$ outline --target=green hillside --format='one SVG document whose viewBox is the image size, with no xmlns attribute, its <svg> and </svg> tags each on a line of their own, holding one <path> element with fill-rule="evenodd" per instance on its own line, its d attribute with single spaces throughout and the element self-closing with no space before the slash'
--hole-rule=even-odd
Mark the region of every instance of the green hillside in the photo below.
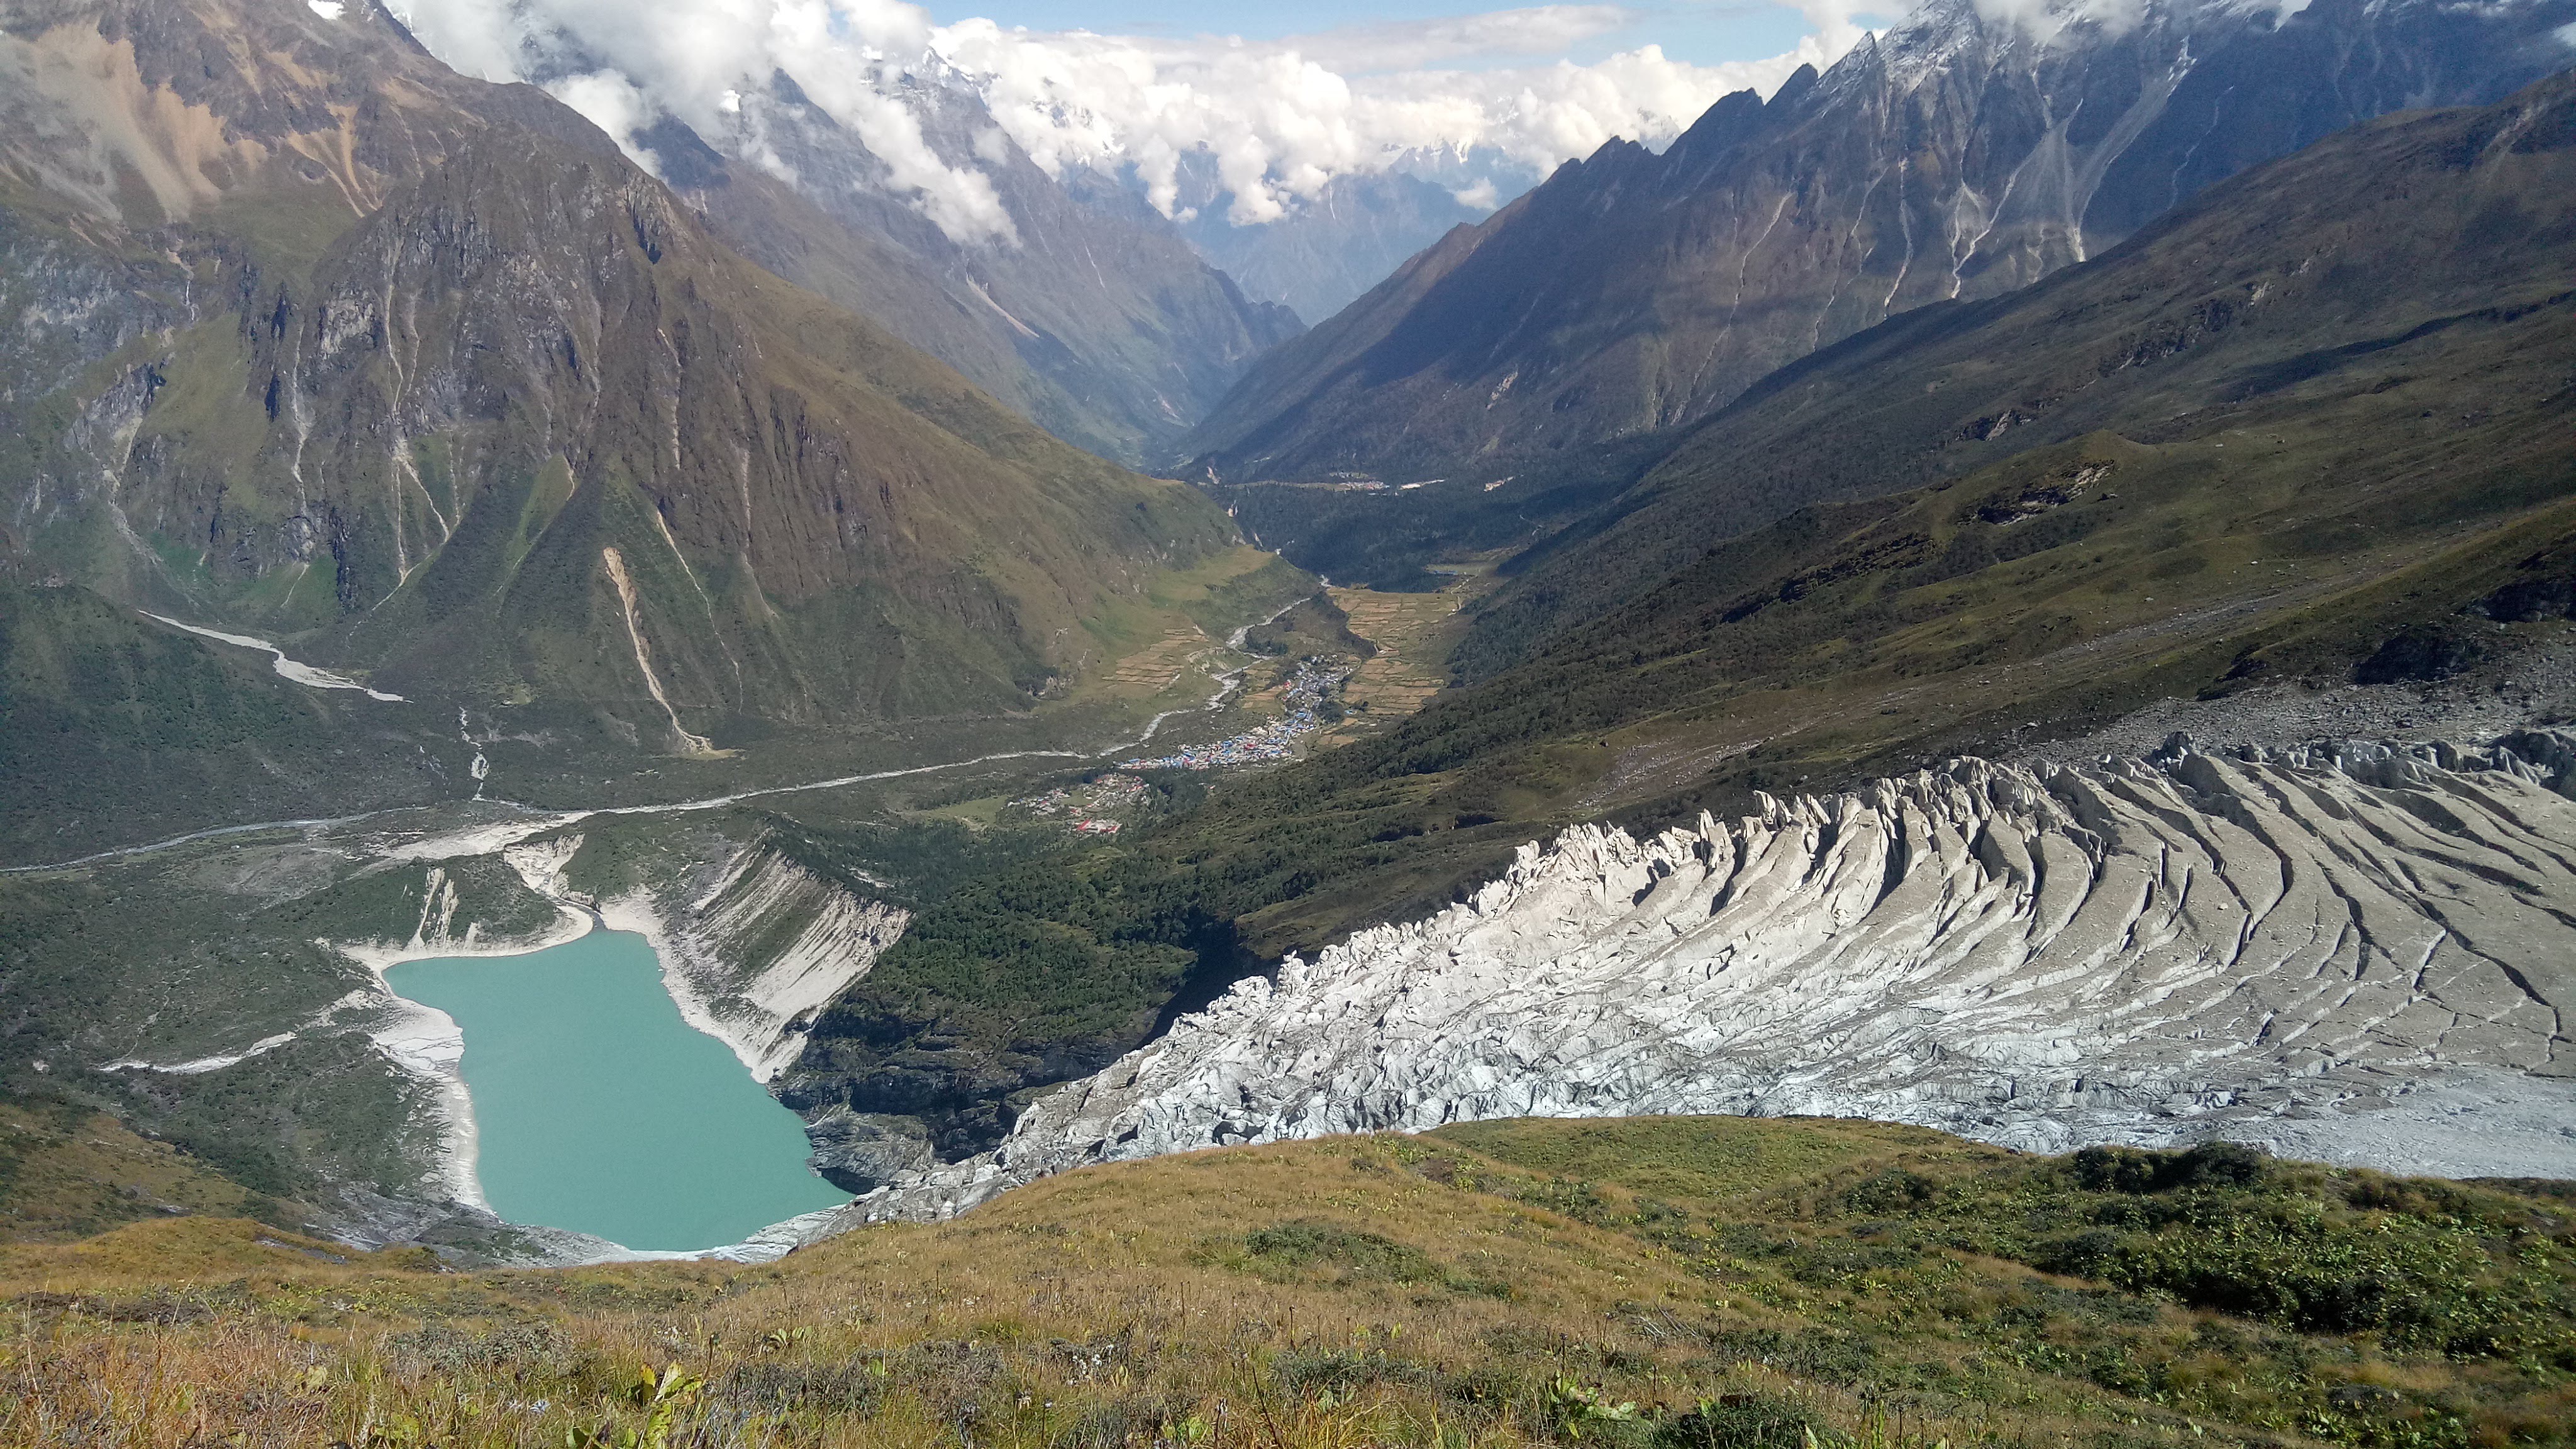
<svg viewBox="0 0 2576 1449">
<path fill-rule="evenodd" d="M 12 1442 L 523 1445 L 1254 1444 L 1269 1446 L 1604 1444 L 1662 1449 L 1916 1449 L 1968 1445 L 2534 1446 L 2569 1443 L 2576 1348 L 2576 1249 L 2564 1184 L 2436 1182 L 2275 1162 L 2238 1148 L 2023 1156 L 1918 1130 L 1830 1120 L 1679 1119 L 1491 1123 L 1417 1137 L 1343 1138 L 1093 1168 L 1025 1188 L 947 1224 L 871 1227 L 768 1265 L 675 1264 L 458 1275 L 424 1251 L 362 1255 L 235 1219 L 164 1218 L 77 1243 L 0 1248 L 13 1382 L 0 1422 Z M 12 1188 L 62 1163 L 59 1129 L 13 1123 Z M 101 1141 L 99 1167 L 167 1174 L 148 1151 Z"/>
<path fill-rule="evenodd" d="M 1058 441 L 872 323 L 756 267 L 713 237 L 697 212 L 580 117 L 530 86 L 491 86 L 444 69 L 373 5 L 329 16 L 292 0 L 0 6 L 1 46 L 33 79 L 11 103 L 31 119 L 0 143 L 0 304 L 47 322 L 0 346 L 0 568 L 22 578 L 62 577 L 124 602 L 280 639 L 304 659 L 375 674 L 389 689 L 479 709 L 537 707 L 530 732 L 580 726 L 644 755 L 704 756 L 781 730 L 832 731 L 897 719 L 1023 713 L 1115 663 L 1086 627 L 1238 541 L 1223 513 L 1184 486 L 1140 477 Z M 97 164 L 137 179 L 121 189 L 84 183 Z"/>
<path fill-rule="evenodd" d="M 471 751 L 433 710 L 375 701 L 353 691 L 310 689 L 276 676 L 263 657 L 159 626 L 78 586 L 23 588 L 0 583 L 0 800 L 0 861 L 55 861 L 195 830 L 253 821 L 331 816 L 470 793 Z"/>
<path fill-rule="evenodd" d="M 1923 307 L 1774 373 L 1687 437 L 1622 497 L 1523 560 L 1523 577 L 1487 611 L 1459 661 L 1470 678 L 1490 673 L 1563 625 L 1594 620 L 1704 560 L 1712 549 L 1809 504 L 1857 499 L 1980 474 L 2018 453 L 2109 432 L 2141 445 L 2220 448 L 2239 432 L 2228 467 L 2300 468 L 2303 483 L 2394 503 L 2384 530 L 2403 534 L 2443 512 L 2407 504 L 2483 473 L 2499 505 L 2512 505 L 2517 472 L 2544 490 L 2564 466 L 2571 246 L 2576 246 L 2576 76 L 2560 74 L 2492 108 L 2407 114 L 2365 124 L 2220 184 L 2095 260 L 1984 303 Z"/>
</svg>

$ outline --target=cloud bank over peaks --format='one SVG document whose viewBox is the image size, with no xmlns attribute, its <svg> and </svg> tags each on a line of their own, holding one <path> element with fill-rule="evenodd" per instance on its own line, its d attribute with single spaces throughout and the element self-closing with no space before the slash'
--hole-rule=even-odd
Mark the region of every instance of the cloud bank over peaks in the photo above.
<svg viewBox="0 0 2576 1449">
<path fill-rule="evenodd" d="M 1007 139 L 1053 176 L 1074 168 L 1133 174 L 1165 215 L 1185 215 L 1178 174 L 1183 156 L 1203 150 L 1215 165 L 1236 225 L 1274 221 L 1320 193 L 1334 175 L 1381 170 L 1427 153 L 1488 154 L 1535 175 L 1621 135 L 1655 145 L 1670 140 L 1730 90 L 1773 90 L 1801 64 L 1828 66 L 1865 34 L 1848 0 L 1812 0 L 1800 6 L 1814 30 L 1792 52 L 1762 60 L 1695 66 L 1649 45 L 1586 64 L 1538 60 L 1637 22 L 1638 15 L 1618 5 L 1547 5 L 1430 20 L 1387 22 L 1256 43 L 1228 36 L 1180 39 L 1007 29 L 983 18 L 937 26 L 923 8 L 893 0 L 390 0 L 391 8 L 442 61 L 487 80 L 534 80 L 636 151 L 633 134 L 667 115 L 775 170 L 744 121 L 740 98 L 783 74 L 887 164 L 890 183 L 959 244 L 1015 242 L 1016 228 L 983 168 L 1006 153 L 989 133 L 974 156 L 941 156 L 906 95 L 920 84 L 963 84 L 976 92 Z"/>
<path fill-rule="evenodd" d="M 634 143 L 634 131 L 669 115 L 721 146 L 741 138 L 747 158 L 779 169 L 753 136 L 736 138 L 743 93 L 766 89 L 772 77 L 783 72 L 887 165 L 891 184 L 959 244 L 1016 241 L 1016 230 L 990 179 L 972 165 L 952 166 L 927 142 L 918 115 L 901 99 L 905 77 L 933 59 L 927 14 L 915 6 L 872 0 L 388 0 L 388 6 L 436 56 L 459 71 L 491 81 L 534 81 L 599 125 L 648 168 L 656 161 Z"/>
<path fill-rule="evenodd" d="M 2064 36 L 2088 30 L 2111 36 L 2125 35 L 2146 21 L 2153 0 L 1972 0 L 1974 11 L 1986 21 L 2015 23 L 2044 46 Z M 2269 13 L 2277 26 L 2307 8 L 2311 0 L 2207 0 L 2207 4 L 2196 7 L 2185 4 L 2158 6 L 2169 13 L 2195 8 L 2232 11 L 2245 14 Z"/>
</svg>

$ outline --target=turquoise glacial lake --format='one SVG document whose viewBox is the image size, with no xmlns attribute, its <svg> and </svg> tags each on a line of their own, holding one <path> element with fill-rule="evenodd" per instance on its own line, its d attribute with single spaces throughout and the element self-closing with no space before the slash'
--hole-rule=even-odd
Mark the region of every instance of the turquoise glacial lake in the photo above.
<svg viewBox="0 0 2576 1449">
<path fill-rule="evenodd" d="M 491 1209 L 510 1222 L 578 1230 L 639 1250 L 694 1250 L 730 1244 L 771 1223 L 850 1200 L 804 1165 L 808 1147 L 800 1120 L 767 1093 L 723 1043 L 688 1026 L 662 984 L 658 959 L 643 936 L 596 929 L 575 941 L 521 956 L 431 959 L 395 965 L 386 978 L 398 995 L 449 1014 L 463 1033 L 462 1073 L 471 1096 L 478 1139 L 477 1174 Z"/>
</svg>

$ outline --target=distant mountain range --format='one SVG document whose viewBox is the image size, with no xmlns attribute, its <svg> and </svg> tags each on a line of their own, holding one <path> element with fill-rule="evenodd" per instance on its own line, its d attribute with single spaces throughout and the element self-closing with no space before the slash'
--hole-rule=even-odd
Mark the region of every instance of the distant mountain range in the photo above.
<svg viewBox="0 0 2576 1449">
<path fill-rule="evenodd" d="M 1337 175 L 1311 200 L 1277 221 L 1237 226 L 1227 218 L 1231 196 L 1208 184 L 1183 196 L 1196 210 L 1181 232 L 1199 252 L 1235 280 L 1248 296 L 1286 304 L 1310 324 L 1336 314 L 1454 227 L 1480 222 L 1491 209 L 1467 204 L 1448 188 L 1404 170 Z"/>
<path fill-rule="evenodd" d="M 2489 103 L 2576 60 L 2576 0 L 2462 6 L 2430 0 L 2322 0 L 2283 18 L 2275 6 L 2161 1 L 2109 18 L 2075 7 L 2012 17 L 1966 0 L 1936 0 L 1897 28 L 1860 46 L 1822 76 L 1802 70 L 1765 103 L 1749 91 L 1726 98 L 1660 155 L 1625 141 L 1607 145 L 1476 227 L 1455 230 L 1349 308 L 1265 357 L 1180 444 L 1187 476 L 1238 484 L 1354 473 L 1483 483 L 1602 468 L 1599 452 L 1707 418 L 1772 370 L 1892 316 L 1931 303 L 1999 295 L 2103 251 L 2211 183 L 2359 121 L 2400 108 Z M 1265 537 L 1299 557 L 1300 529 L 1275 510 Z"/>
</svg>

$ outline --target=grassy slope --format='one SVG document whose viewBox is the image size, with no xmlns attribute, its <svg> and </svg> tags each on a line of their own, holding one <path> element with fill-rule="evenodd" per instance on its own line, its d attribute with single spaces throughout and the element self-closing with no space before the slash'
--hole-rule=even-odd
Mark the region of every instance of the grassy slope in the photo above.
<svg viewBox="0 0 2576 1449">
<path fill-rule="evenodd" d="M 2102 257 L 1990 302 L 1920 308 L 1772 374 L 1699 429 L 1614 505 L 1556 541 L 1487 613 L 1460 662 L 1471 676 L 1489 673 L 1566 627 L 1610 613 L 1726 542 L 1809 504 L 1871 497 L 1978 472 L 2022 451 L 2109 430 L 2145 444 L 2204 437 L 2236 421 L 2335 415 L 2337 430 L 2299 440 L 2314 476 L 2323 483 L 2413 486 L 2473 467 L 2564 413 L 2569 260 L 2576 247 L 2576 76 L 2560 75 L 2491 108 L 2403 114 L 2353 128 L 2218 185 Z"/>
<path fill-rule="evenodd" d="M 2555 1185 L 2463 1185 L 2252 1161 L 2231 1152 L 2023 1157 L 1914 1129 L 1815 1120 L 1653 1119 L 1617 1123 L 1501 1122 L 1414 1138 L 1336 1139 L 1096 1168 L 1025 1188 L 947 1225 L 870 1228 L 766 1267 L 666 1264 L 535 1273 L 445 1274 L 420 1252 L 368 1257 L 222 1219 L 146 1223 L 81 1243 L 0 1250 L 14 1393 L 0 1404 L 0 1431 L 15 1441 L 194 1442 L 492 1445 L 587 1441 L 687 1444 L 1288 1445 L 1581 1443 L 1803 1449 L 1806 1445 L 2153 1444 L 2549 1445 L 2569 1442 L 2576 1268 L 2567 1201 Z"/>
</svg>

